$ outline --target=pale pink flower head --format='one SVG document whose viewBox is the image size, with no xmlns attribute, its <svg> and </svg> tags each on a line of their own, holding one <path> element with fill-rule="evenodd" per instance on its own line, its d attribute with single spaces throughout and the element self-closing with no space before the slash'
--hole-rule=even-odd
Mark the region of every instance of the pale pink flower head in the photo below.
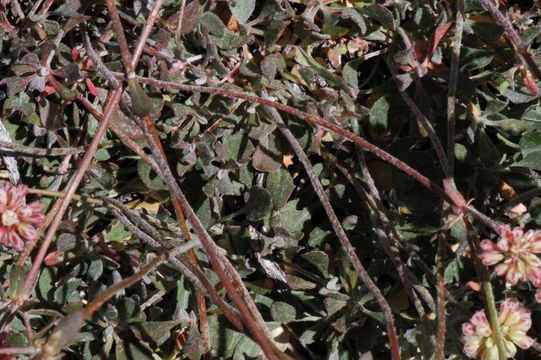
<svg viewBox="0 0 541 360">
<path fill-rule="evenodd" d="M 33 240 L 36 235 L 36 228 L 44 221 L 44 216 L 41 212 L 41 202 L 35 201 L 30 204 L 26 204 L 26 197 L 28 190 L 25 185 L 13 185 L 6 181 L 4 184 L 0 184 L 0 245 L 13 247 L 16 250 L 22 250 L 24 245 L 24 241 Z"/>
<path fill-rule="evenodd" d="M 534 340 L 525 334 L 532 325 L 530 310 L 520 304 L 516 298 L 510 298 L 501 303 L 498 319 L 503 337 L 506 358 L 510 358 L 515 356 L 517 350 L 517 346 L 523 349 L 527 349 L 533 344 Z M 493 335 L 491 327 L 483 309 L 475 313 L 469 322 L 463 324 L 462 329 L 465 354 L 471 358 L 478 358 L 484 360 L 498 360 L 499 356 L 495 338 Z"/>
<path fill-rule="evenodd" d="M 501 225 L 498 229 L 500 237 L 496 243 L 489 240 L 483 240 L 481 243 L 482 254 L 480 255 L 482 262 L 486 265 L 495 265 L 495 273 L 499 276 L 505 276 L 507 285 L 515 285 L 519 282 L 530 281 L 533 285 L 537 287 L 541 286 L 541 260 L 536 254 L 541 253 L 541 231 L 537 230 L 529 230 L 525 232 L 519 226 L 512 229 L 507 225 Z"/>
</svg>

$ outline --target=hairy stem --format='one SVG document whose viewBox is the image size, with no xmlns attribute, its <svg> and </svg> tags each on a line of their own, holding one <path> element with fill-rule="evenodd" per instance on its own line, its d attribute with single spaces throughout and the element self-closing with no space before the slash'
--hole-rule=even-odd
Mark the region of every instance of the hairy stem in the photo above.
<svg viewBox="0 0 541 360">
<path fill-rule="evenodd" d="M 506 35 L 525 66 L 528 67 L 531 72 L 537 79 L 541 81 L 541 69 L 522 42 L 519 35 L 515 30 L 510 20 L 502 14 L 492 0 L 479 0 L 479 1 L 483 8 L 491 14 L 496 23 L 503 27 Z"/>
<path fill-rule="evenodd" d="M 85 151 L 84 147 L 77 147 L 55 148 L 49 149 L 39 148 L 27 146 L 22 145 L 5 141 L 0 141 L 0 152 L 4 153 L 5 152 L 9 153 L 13 152 L 18 153 L 25 154 L 33 156 L 63 156 L 73 154 L 77 154 Z"/>
<path fill-rule="evenodd" d="M 128 46 L 123 27 L 115 4 L 115 0 L 106 0 L 107 6 L 112 23 L 112 26 L 118 41 L 120 47 L 123 65 L 127 73 L 131 73 L 133 70 L 131 66 L 131 55 Z"/>
<path fill-rule="evenodd" d="M 130 66 L 125 69 L 129 72 L 134 71 L 137 65 L 142 54 L 148 38 L 151 32 L 157 17 L 161 8 L 163 4 L 163 0 L 157 0 L 154 4 L 153 8 L 147 19 L 137 43 L 136 47 L 132 55 Z"/>
<path fill-rule="evenodd" d="M 445 360 L 444 348 L 446 332 L 446 309 L 445 305 L 446 299 L 445 276 L 445 241 L 443 233 L 438 233 L 438 240 L 437 266 L 438 272 L 437 287 L 438 313 L 438 324 L 436 348 L 435 354 L 436 360 Z"/>
</svg>

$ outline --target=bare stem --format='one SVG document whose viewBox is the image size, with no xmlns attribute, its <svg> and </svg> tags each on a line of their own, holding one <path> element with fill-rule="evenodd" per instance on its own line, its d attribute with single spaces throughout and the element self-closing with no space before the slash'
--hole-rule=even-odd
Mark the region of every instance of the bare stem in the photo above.
<svg viewBox="0 0 541 360">
<path fill-rule="evenodd" d="M 39 350 L 39 349 L 32 347 L 3 347 L 5 348 L 0 348 L 0 354 L 28 354 L 30 355 L 35 354 L 40 351 Z M 5 357 L 8 358 L 10 357 Z"/>
<path fill-rule="evenodd" d="M 110 130 L 127 146 L 137 154 L 154 169 L 158 169 L 158 166 L 152 157 L 151 157 L 135 142 L 110 123 Z M 206 305 L 204 295 L 196 288 L 196 297 L 200 320 L 201 333 L 207 353 L 210 351 L 210 341 L 208 331 L 208 322 L 206 314 Z M 177 199 L 173 195 L 172 201 L 175 211 L 182 227 L 182 230 L 187 241 L 190 239 L 190 235 L 181 206 Z M 97 120 L 101 119 L 102 114 L 97 110 L 82 96 L 78 94 L 77 99 Z M 190 250 L 189 254 L 191 258 L 192 263 L 197 264 L 197 258 L 194 251 Z M 153 136 L 157 139 L 157 143 L 161 145 L 155 129 L 154 129 Z M 90 42 L 88 45 L 88 49 L 92 49 Z M 96 64 L 102 61 L 98 57 Z M 106 67 L 103 71 L 110 72 Z M 230 320 L 233 324 L 236 319 Z"/>
<path fill-rule="evenodd" d="M 50 6 L 53 4 L 54 0 L 46 0 L 45 3 L 41 9 L 40 8 L 39 15 L 42 15 L 49 10 Z"/>
<path fill-rule="evenodd" d="M 53 191 L 42 189 L 28 188 L 28 193 L 33 194 L 45 196 L 61 198 L 65 196 L 65 192 L 61 191 Z M 102 206 L 104 205 L 104 202 L 100 199 L 87 196 L 82 196 L 74 193 L 70 200 L 73 201 L 83 201 L 87 203 Z"/>
<path fill-rule="evenodd" d="M 204 296 L 197 288 L 196 291 L 196 298 L 200 323 L 201 334 L 204 341 L 205 353 L 210 354 L 210 338 L 208 326 L 208 321 L 206 311 L 206 304 Z M 175 213 L 181 225 L 181 228 L 186 241 L 189 241 L 191 237 L 189 230 L 187 226 L 184 213 L 181 204 L 173 194 L 171 197 Z M 167 160 L 166 154 L 160 139 L 158 133 L 150 116 L 144 116 L 142 120 L 143 120 L 145 128 L 149 130 L 152 137 L 157 145 L 162 157 Z M 198 267 L 198 261 L 194 250 L 192 249 L 189 253 L 191 261 L 194 266 Z"/>
<path fill-rule="evenodd" d="M 109 129 L 122 141 L 124 145 L 128 146 L 131 150 L 142 158 L 146 162 L 155 168 L 157 165 L 155 161 L 134 141 L 131 139 L 118 128 L 111 123 L 109 123 Z M 103 116 L 86 98 L 79 94 L 77 95 L 77 99 L 99 122 Z"/>
<path fill-rule="evenodd" d="M 30 17 L 34 15 L 35 14 L 37 10 L 40 6 L 43 0 L 36 0 L 34 4 L 26 17 Z"/>
<path fill-rule="evenodd" d="M 139 281 L 162 262 L 167 257 L 163 256 L 157 256 L 137 272 L 129 277 L 111 286 L 101 293 L 83 310 L 77 310 L 63 317 L 55 328 L 45 344 L 41 348 L 42 352 L 44 356 L 38 357 L 49 359 L 54 357 L 79 334 L 80 328 L 87 319 L 117 292 L 125 288 L 130 286 Z"/>
<path fill-rule="evenodd" d="M 370 152 L 407 174 L 437 194 L 443 199 L 455 205 L 454 201 L 450 199 L 443 189 L 421 174 L 417 171 L 390 154 L 360 137 L 346 130 L 319 117 L 280 103 L 257 96 L 239 92 L 227 90 L 223 88 L 213 88 L 202 86 L 182 84 L 136 76 L 138 81 L 160 88 L 166 88 L 197 93 L 198 92 L 248 100 L 252 102 L 256 102 L 294 116 L 307 122 L 331 131 L 351 141 L 360 146 L 365 150 Z"/>
</svg>

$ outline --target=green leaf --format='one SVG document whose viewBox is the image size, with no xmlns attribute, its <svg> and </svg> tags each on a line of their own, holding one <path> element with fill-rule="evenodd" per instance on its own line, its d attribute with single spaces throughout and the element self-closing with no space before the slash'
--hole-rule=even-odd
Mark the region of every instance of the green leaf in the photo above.
<svg viewBox="0 0 541 360">
<path fill-rule="evenodd" d="M 541 35 L 541 27 L 537 26 L 536 27 L 532 27 L 528 28 L 520 34 L 520 37 L 524 45 L 524 46 L 528 47 L 533 41 Z"/>
<path fill-rule="evenodd" d="M 390 103 L 388 97 L 381 97 L 375 102 L 370 110 L 370 123 L 374 128 L 378 129 L 383 130 L 387 129 L 388 123 L 388 116 L 390 108 Z"/>
<path fill-rule="evenodd" d="M 209 335 L 211 342 L 211 349 L 213 350 L 213 354 L 212 358 L 222 358 L 226 359 L 232 357 L 236 346 L 236 345 L 246 336 L 232 329 L 227 321 L 223 317 L 213 316 L 209 316 L 208 320 L 209 326 Z"/>
<path fill-rule="evenodd" d="M 209 229 L 212 225 L 216 223 L 216 220 L 213 218 L 211 208 L 211 201 L 209 198 L 205 197 L 199 204 L 198 208 L 196 213 L 201 222 L 205 229 Z"/>
<path fill-rule="evenodd" d="M 455 258 L 446 266 L 444 274 L 445 283 L 448 284 L 452 284 L 452 283 L 460 280 L 460 272 L 461 264 L 459 258 Z"/>
<path fill-rule="evenodd" d="M 211 12 L 205 12 L 201 18 L 201 25 L 207 28 L 210 34 L 218 36 L 222 36 L 226 33 L 226 28 L 223 22 L 218 16 Z"/>
<path fill-rule="evenodd" d="M 3 105 L 3 112 L 8 115 L 14 112 L 20 112 L 23 116 L 28 117 L 34 112 L 35 108 L 35 104 L 31 101 L 29 96 L 24 92 L 12 96 L 6 99 Z"/>
<path fill-rule="evenodd" d="M 253 12 L 255 8 L 256 0 L 232 0 L 228 2 L 231 13 L 234 15 L 236 20 L 241 24 L 245 24 Z"/>
<path fill-rule="evenodd" d="M 286 324 L 295 320 L 296 318 L 296 311 L 295 307 L 285 302 L 276 301 L 272 303 L 270 310 L 271 317 L 276 321 Z"/>
<path fill-rule="evenodd" d="M 488 65 L 492 61 L 494 57 L 494 53 L 492 50 L 488 50 L 471 48 L 463 46 L 461 51 L 460 62 L 460 71 L 470 70 L 474 70 L 482 68 Z"/>
<path fill-rule="evenodd" d="M 104 237 L 107 242 L 120 242 L 124 241 L 128 239 L 132 236 L 131 232 L 126 229 L 122 224 L 118 223 L 116 223 L 116 224 L 112 226 L 111 230 L 106 233 Z"/>
<path fill-rule="evenodd" d="M 520 145 L 523 158 L 521 161 L 516 164 L 516 166 L 521 166 L 530 168 L 534 170 L 541 170 L 541 131 L 536 130 L 529 132 L 525 133 L 520 141 Z"/>
<path fill-rule="evenodd" d="M 302 258 L 315 267 L 325 278 L 329 277 L 328 269 L 329 265 L 329 259 L 327 254 L 322 251 L 317 250 L 311 251 L 306 253 L 302 255 Z"/>
<path fill-rule="evenodd" d="M 272 196 L 267 190 L 262 187 L 258 186 L 253 186 L 250 190 L 249 197 L 248 201 L 246 205 L 246 212 L 248 220 L 252 221 L 256 221 L 261 220 L 270 214 L 273 205 L 272 200 Z"/>
<path fill-rule="evenodd" d="M 136 79 L 128 79 L 129 93 L 132 100 L 132 105 L 134 114 L 140 117 L 144 117 L 148 115 L 151 115 L 154 111 L 151 99 L 146 93 L 142 87 L 137 81 Z"/>
<path fill-rule="evenodd" d="M 120 320 L 131 323 L 140 323 L 144 321 L 144 314 L 141 313 L 141 309 L 138 303 L 134 300 L 126 297 L 122 297 L 116 304 L 116 310 L 118 310 L 118 316 Z"/>
<path fill-rule="evenodd" d="M 274 171 L 269 172 L 266 183 L 266 188 L 272 197 L 274 209 L 279 209 L 283 207 L 286 203 L 294 189 L 294 185 L 293 180 L 291 176 L 287 170 L 282 167 Z"/>
<path fill-rule="evenodd" d="M 52 291 L 54 287 L 53 284 L 53 279 L 55 275 L 54 269 L 49 267 L 44 267 L 40 274 L 38 285 L 38 297 L 47 302 L 53 302 L 53 296 Z"/>
<path fill-rule="evenodd" d="M 83 283 L 81 279 L 77 278 L 69 278 L 65 283 L 55 289 L 53 297 L 56 303 L 62 305 L 69 303 L 72 303 L 80 301 L 79 288 Z"/>
<path fill-rule="evenodd" d="M 223 150 L 221 149 L 223 161 L 224 159 L 226 161 L 231 160 L 235 161 L 239 163 L 247 163 L 250 159 L 255 149 L 250 139 L 245 135 L 241 133 L 237 133 L 233 134 L 229 133 L 226 133 L 222 141 L 223 143 Z"/>
<path fill-rule="evenodd" d="M 171 334 L 171 329 L 172 329 L 183 322 L 182 320 L 172 320 L 168 321 L 144 322 L 140 326 L 144 333 L 146 335 L 159 346 L 163 344 Z"/>
<path fill-rule="evenodd" d="M 272 134 L 268 135 L 259 139 L 259 143 L 252 157 L 252 164 L 255 169 L 261 172 L 269 172 L 274 171 L 280 168 L 282 164 L 282 159 L 283 153 L 280 149 L 279 139 Z"/>
<path fill-rule="evenodd" d="M 234 360 L 256 359 L 261 353 L 261 348 L 250 338 L 244 335 L 237 344 L 234 350 L 233 359 Z"/>
<path fill-rule="evenodd" d="M 10 272 L 10 279 L 9 286 L 8 290 L 6 294 L 9 298 L 15 298 L 22 290 L 24 285 L 25 273 L 26 273 L 22 267 L 13 265 Z"/>
<path fill-rule="evenodd" d="M 158 360 L 153 356 L 153 352 L 145 342 L 139 341 L 134 342 L 130 341 L 125 341 L 117 337 L 116 343 L 115 354 L 115 360 Z"/>
<path fill-rule="evenodd" d="M 534 98 L 525 87 L 518 88 L 512 89 L 508 87 L 502 93 L 503 97 L 504 96 L 510 101 L 516 104 L 526 103 L 532 101 Z"/>
<path fill-rule="evenodd" d="M 29 342 L 27 338 L 22 334 L 17 332 L 8 332 L 3 334 L 4 338 L 4 344 L 10 347 L 23 347 L 28 346 Z M 10 357 L 6 357 L 7 360 Z"/>
<path fill-rule="evenodd" d="M 343 67 L 342 72 L 342 76 L 347 83 L 347 84 L 353 88 L 357 88 L 358 86 L 358 73 L 356 68 L 358 64 L 354 61 L 350 61 Z"/>
<path fill-rule="evenodd" d="M 97 280 L 103 273 L 103 263 L 100 258 L 91 260 L 88 270 L 88 274 L 93 280 Z"/>
<path fill-rule="evenodd" d="M 486 42 L 490 44 L 494 44 L 503 34 L 504 30 L 501 26 L 494 22 L 487 22 L 475 21 L 468 19 L 465 23 L 470 26 L 474 31 L 476 33 Z"/>
<path fill-rule="evenodd" d="M 109 159 L 110 159 L 111 155 L 110 155 L 108 150 L 106 149 L 98 149 L 94 155 L 94 159 L 98 161 L 105 161 Z"/>
<path fill-rule="evenodd" d="M 304 222 L 310 219 L 310 212 L 305 208 L 297 211 L 297 205 L 300 199 L 296 199 L 287 203 L 280 211 L 280 225 L 291 233 L 300 232 L 304 226 Z"/>
<path fill-rule="evenodd" d="M 261 62 L 261 70 L 264 76 L 268 78 L 269 80 L 273 80 L 275 77 L 278 67 L 278 62 L 284 60 L 277 54 L 273 54 L 266 56 Z"/>
<path fill-rule="evenodd" d="M 137 164 L 137 170 L 140 178 L 147 187 L 152 190 L 167 190 L 168 188 L 161 178 L 155 173 L 147 162 L 142 159 L 140 159 Z"/>
<path fill-rule="evenodd" d="M 386 8 L 378 4 L 370 4 L 372 5 L 365 6 L 360 9 L 360 12 L 364 15 L 377 21 L 387 29 L 395 29 L 395 23 L 392 12 Z"/>
<path fill-rule="evenodd" d="M 76 248 L 77 244 L 77 239 L 75 235 L 71 233 L 67 232 L 66 232 L 59 235 L 56 242 L 57 250 L 61 252 L 65 252 L 73 249 Z"/>
<path fill-rule="evenodd" d="M 522 120 L 514 119 L 506 119 L 494 121 L 488 120 L 481 121 L 488 126 L 492 126 L 500 129 L 513 135 L 519 135 L 528 130 L 536 129 L 537 128 L 541 128 L 541 122 L 531 121 L 526 120 L 524 116 Z"/>
<path fill-rule="evenodd" d="M 351 20 L 352 22 L 356 24 L 360 31 L 362 35 L 366 34 L 367 28 L 366 24 L 362 16 L 356 9 L 352 8 L 342 8 L 342 12 L 341 16 L 342 18 Z"/>
<path fill-rule="evenodd" d="M 482 161 L 489 165 L 494 165 L 498 163 L 501 159 L 501 155 L 497 148 L 493 143 L 489 137 L 483 132 L 479 132 L 479 139 L 478 143 L 479 149 L 479 155 Z"/>
<path fill-rule="evenodd" d="M 295 58 L 299 64 L 308 67 L 304 70 L 311 70 L 319 75 L 331 84 L 337 86 L 338 86 L 349 93 L 353 92 L 351 88 L 345 80 L 341 77 L 330 71 L 324 67 L 318 62 L 314 58 L 310 53 L 300 47 L 296 47 Z"/>
</svg>

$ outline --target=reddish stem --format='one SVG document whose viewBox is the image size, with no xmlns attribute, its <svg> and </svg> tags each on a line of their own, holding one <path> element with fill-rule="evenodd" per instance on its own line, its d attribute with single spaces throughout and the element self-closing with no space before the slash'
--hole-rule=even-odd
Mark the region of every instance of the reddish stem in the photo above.
<svg viewBox="0 0 541 360">
<path fill-rule="evenodd" d="M 279 359 L 271 340 L 264 335 L 269 331 L 264 328 L 265 324 L 256 324 L 253 316 L 235 288 L 226 273 L 224 264 L 228 261 L 226 257 L 220 253 L 216 245 L 201 223 L 176 181 L 165 158 L 163 157 L 155 140 L 147 126 L 147 121 L 143 121 L 144 132 L 147 137 L 150 147 L 159 167 L 155 170 L 163 179 L 169 188 L 169 191 L 177 198 L 181 205 L 188 220 L 197 234 L 213 268 L 230 296 L 237 307 L 246 325 L 256 341 L 261 347 L 266 357 L 270 359 Z"/>
<path fill-rule="evenodd" d="M 195 93 L 203 93 L 219 95 L 226 97 L 243 99 L 270 107 L 299 118 L 305 121 L 322 127 L 350 140 L 365 150 L 377 156 L 408 175 L 433 192 L 445 201 L 461 210 L 467 211 L 480 221 L 495 230 L 499 224 L 484 215 L 470 205 L 465 205 L 464 200 L 458 192 L 452 196 L 445 191 L 429 179 L 405 163 L 382 149 L 370 143 L 366 140 L 348 131 L 319 117 L 280 103 L 257 96 L 239 92 L 227 90 L 222 88 L 213 88 L 202 86 L 181 84 L 137 76 L 136 79 L 141 82 L 160 88 L 166 88 Z M 460 199 L 456 199 L 456 194 L 460 195 Z"/>
<path fill-rule="evenodd" d="M 206 311 L 206 304 L 204 295 L 196 288 L 196 299 L 198 307 L 198 312 L 200 319 L 200 325 L 201 335 L 204 341 L 205 353 L 210 354 L 210 337 L 208 327 L 208 323 Z M 176 197 L 172 194 L 171 199 L 177 217 L 180 222 L 185 241 L 190 241 L 191 236 L 186 223 L 185 216 L 180 203 Z M 167 159 L 166 154 L 156 129 L 150 115 L 146 115 L 142 119 L 158 147 L 159 150 L 164 159 Z M 198 267 L 198 261 L 194 249 L 190 249 L 189 252 L 190 259 L 194 267 Z"/>
<path fill-rule="evenodd" d="M 118 38 L 118 42 L 121 50 L 122 62 L 127 72 L 129 73 L 133 71 L 131 67 L 131 55 L 129 50 L 128 45 L 123 28 L 116 6 L 114 0 L 107 0 L 107 7 L 111 18 L 113 29 L 115 34 Z"/>
<path fill-rule="evenodd" d="M 153 8 L 146 21 L 145 25 L 141 34 L 138 40 L 136 48 L 133 53 L 130 65 L 131 66 L 125 70 L 129 71 L 133 71 L 135 69 L 142 54 L 148 38 L 151 32 L 159 12 L 163 4 L 163 0 L 157 0 L 155 3 Z"/>
<path fill-rule="evenodd" d="M 506 35 L 523 62 L 535 76 L 539 80 L 541 81 L 541 69 L 532 57 L 532 56 L 522 42 L 519 35 L 515 30 L 510 20 L 500 12 L 492 0 L 479 0 L 483 8 L 491 14 L 496 23 L 503 27 Z"/>
<path fill-rule="evenodd" d="M 37 255 L 34 260 L 31 268 L 24 282 L 24 289 L 17 299 L 17 303 L 21 303 L 34 286 L 38 276 L 41 265 L 47 253 L 49 247 L 67 209 L 69 205 L 71 198 L 75 193 L 87 170 L 91 162 L 109 122 L 112 116 L 116 110 L 122 94 L 122 89 L 111 91 L 103 118 L 98 127 L 90 145 L 85 155 L 78 168 L 67 187 L 65 191 L 65 196 L 59 200 L 60 204 L 50 225 Z"/>
</svg>

